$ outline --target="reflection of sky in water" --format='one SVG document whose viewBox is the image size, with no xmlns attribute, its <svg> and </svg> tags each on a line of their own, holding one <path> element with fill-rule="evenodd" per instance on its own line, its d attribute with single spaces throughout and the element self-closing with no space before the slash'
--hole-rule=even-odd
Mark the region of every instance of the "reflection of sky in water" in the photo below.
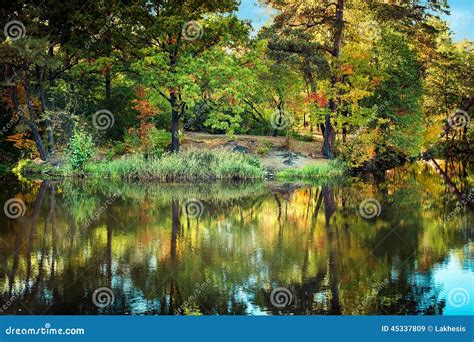
<svg viewBox="0 0 474 342">
<path fill-rule="evenodd" d="M 423 289 L 427 292 L 418 293 L 420 296 L 418 306 L 421 310 L 436 303 L 446 303 L 441 313 L 444 315 L 474 315 L 474 265 L 470 251 L 472 247 L 469 243 L 464 249 L 464 256 L 465 260 L 462 264 L 462 255 L 459 251 L 451 252 L 443 263 L 436 264 L 430 273 L 426 274 L 418 273 L 410 278 L 410 282 L 420 289 Z"/>
<path fill-rule="evenodd" d="M 434 271 L 433 278 L 435 285 L 441 289 L 438 299 L 446 301 L 446 306 L 443 311 L 443 314 L 448 315 L 474 315 L 474 269 L 471 258 L 470 251 L 470 245 L 468 244 L 465 248 L 466 261 L 463 266 L 458 254 L 451 253 L 448 257 L 446 262 L 437 266 Z M 466 304 L 458 307 L 457 303 L 447 299 L 451 290 L 459 295 L 458 299 L 462 300 Z M 465 287 L 460 284 L 470 284 L 470 286 Z"/>
</svg>

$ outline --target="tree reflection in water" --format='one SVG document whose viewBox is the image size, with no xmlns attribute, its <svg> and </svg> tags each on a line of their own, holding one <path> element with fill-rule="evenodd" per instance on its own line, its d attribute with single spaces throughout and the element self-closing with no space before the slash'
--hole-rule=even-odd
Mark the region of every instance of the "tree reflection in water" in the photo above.
<svg viewBox="0 0 474 342">
<path fill-rule="evenodd" d="M 374 183 L 352 178 L 343 184 L 306 185 L 254 184 L 158 185 L 97 182 L 45 181 L 32 183 L 4 182 L 4 201 L 14 196 L 23 197 L 28 209 L 26 216 L 13 220 L 2 216 L 0 235 L 2 246 L 0 252 L 2 301 L 15 298 L 4 312 L 23 314 L 184 314 L 382 314 L 442 314 L 450 304 L 446 299 L 447 285 L 433 279 L 452 259 L 457 271 L 472 279 L 474 272 L 472 253 L 472 211 L 468 204 L 449 221 L 443 223 L 459 202 L 459 198 L 470 191 L 466 169 L 462 165 L 436 164 L 412 165 L 388 171 L 383 178 Z M 113 305 L 99 309 L 92 303 L 92 293 L 99 287 L 112 288 L 115 298 Z M 376 198 L 381 204 L 380 216 L 369 219 L 361 217 L 358 205 L 366 198 Z M 292 303 L 282 308 L 273 306 L 269 296 L 275 287 L 286 287 L 292 294 Z M 204 209 L 197 217 L 190 216 L 182 206 L 190 198 L 199 199 Z M 452 313 L 472 311 L 474 294 L 464 308 L 449 307 Z M 457 285 L 469 289 L 473 286 L 465 280 Z"/>
</svg>

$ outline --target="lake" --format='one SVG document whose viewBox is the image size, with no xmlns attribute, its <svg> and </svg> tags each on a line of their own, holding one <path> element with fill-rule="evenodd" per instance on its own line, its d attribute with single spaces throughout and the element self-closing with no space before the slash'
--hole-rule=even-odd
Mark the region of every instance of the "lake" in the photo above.
<svg viewBox="0 0 474 342">
<path fill-rule="evenodd" d="M 206 315 L 308 315 L 323 314 L 348 315 L 474 315 L 474 235 L 472 199 L 472 173 L 459 163 L 443 163 L 438 164 L 418 163 L 387 171 L 382 179 L 349 178 L 340 182 L 324 184 L 279 183 L 275 182 L 192 184 L 157 184 L 114 182 L 103 180 L 3 180 L 0 193 L 2 205 L 13 198 L 19 203 L 18 209 L 0 217 L 0 288 L 3 314 L 87 314 L 170 315 L 183 314 Z"/>
</svg>

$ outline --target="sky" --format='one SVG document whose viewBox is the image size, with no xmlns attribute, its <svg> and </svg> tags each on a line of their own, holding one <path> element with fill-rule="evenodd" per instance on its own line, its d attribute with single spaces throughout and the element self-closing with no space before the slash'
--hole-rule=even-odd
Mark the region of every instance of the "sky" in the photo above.
<svg viewBox="0 0 474 342">
<path fill-rule="evenodd" d="M 465 39 L 474 40 L 474 0 L 447 0 L 449 1 L 451 16 L 441 16 L 449 23 L 455 39 L 459 41 Z M 269 20 L 270 14 L 270 10 L 259 4 L 258 0 L 241 0 L 241 4 L 239 8 L 238 14 L 240 18 L 251 20 L 255 30 L 257 30 L 265 24 Z"/>
</svg>

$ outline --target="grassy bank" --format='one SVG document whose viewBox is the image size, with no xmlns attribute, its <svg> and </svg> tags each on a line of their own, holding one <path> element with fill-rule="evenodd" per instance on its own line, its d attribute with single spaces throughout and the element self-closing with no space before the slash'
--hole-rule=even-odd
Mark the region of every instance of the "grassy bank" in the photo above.
<svg viewBox="0 0 474 342">
<path fill-rule="evenodd" d="M 260 179 L 264 177 L 265 171 L 257 157 L 236 153 L 220 151 L 198 150 L 175 154 L 164 154 L 160 157 L 154 158 L 145 158 L 142 154 L 128 155 L 111 161 L 103 160 L 92 161 L 85 164 L 82 170 L 73 169 L 66 161 L 61 167 L 54 167 L 49 164 L 36 164 L 30 161 L 21 161 L 15 169 L 15 172 L 24 175 L 41 174 L 55 176 L 80 176 L 115 179 L 134 180 L 154 180 L 170 182 L 177 181 L 210 180 L 214 179 L 229 180 Z"/>
<path fill-rule="evenodd" d="M 74 168 L 67 160 L 59 163 L 60 167 L 49 163 L 40 163 L 29 160 L 21 160 L 14 169 L 15 173 L 24 177 L 83 177 L 95 179 L 134 180 L 169 182 L 179 182 L 217 180 L 247 180 L 264 179 L 266 171 L 259 158 L 254 155 L 218 150 L 192 150 L 177 154 L 165 153 L 159 157 L 147 158 L 140 154 L 131 154 L 112 160 L 106 158 L 95 157 L 84 164 L 82 168 Z M 344 163 L 337 161 L 323 162 L 299 168 L 284 169 L 276 174 L 276 179 L 283 181 L 301 180 L 314 181 L 324 181 L 342 177 L 346 170 Z"/>
<path fill-rule="evenodd" d="M 281 171 L 276 174 L 276 178 L 279 180 L 316 180 L 320 181 L 329 180 L 336 178 L 342 177 L 346 171 L 346 168 L 342 162 L 338 161 L 329 161 L 328 163 L 324 163 L 311 165 L 306 166 L 300 169 L 289 169 Z"/>
</svg>

